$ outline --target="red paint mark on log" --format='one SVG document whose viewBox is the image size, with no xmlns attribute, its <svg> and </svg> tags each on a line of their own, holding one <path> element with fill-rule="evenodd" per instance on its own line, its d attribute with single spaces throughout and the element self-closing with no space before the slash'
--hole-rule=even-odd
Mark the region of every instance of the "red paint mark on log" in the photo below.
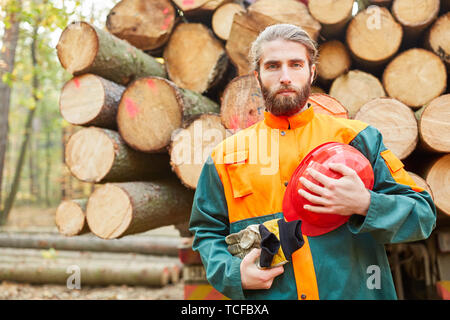
<svg viewBox="0 0 450 320">
<path fill-rule="evenodd" d="M 183 5 L 189 6 L 187 5 L 193 5 L 194 4 L 194 0 L 183 0 Z"/>
<path fill-rule="evenodd" d="M 152 91 L 156 92 L 157 90 L 157 88 L 155 82 L 154 83 L 153 79 L 148 79 L 147 82 L 148 85 Z"/>
<path fill-rule="evenodd" d="M 76 78 L 72 81 L 74 81 L 76 87 L 79 88 L 80 88 L 80 84 L 79 79 Z"/>
<path fill-rule="evenodd" d="M 233 115 L 235 116 L 232 116 L 230 123 L 230 128 L 233 129 L 238 129 L 239 127 L 239 119 L 238 115 Z"/>
<path fill-rule="evenodd" d="M 165 18 L 163 26 L 160 28 L 164 30 L 168 29 L 169 26 L 173 18 L 172 16 L 169 16 Z"/>
<path fill-rule="evenodd" d="M 165 8 L 163 11 L 163 12 L 166 16 L 169 12 L 169 8 Z"/>
<path fill-rule="evenodd" d="M 130 117 L 130 118 L 134 118 L 139 111 L 139 110 L 135 103 L 129 98 L 125 98 L 126 111 Z"/>
</svg>

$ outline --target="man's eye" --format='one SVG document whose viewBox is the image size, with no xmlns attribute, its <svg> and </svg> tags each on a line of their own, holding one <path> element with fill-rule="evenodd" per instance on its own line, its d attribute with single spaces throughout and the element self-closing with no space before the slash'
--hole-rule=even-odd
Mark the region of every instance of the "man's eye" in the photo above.
<svg viewBox="0 0 450 320">
<path fill-rule="evenodd" d="M 268 65 L 268 69 L 274 69 L 278 66 L 275 65 Z"/>
<path fill-rule="evenodd" d="M 298 68 L 299 68 L 303 67 L 302 64 L 298 63 L 295 63 L 294 62 L 293 67 Z"/>
</svg>

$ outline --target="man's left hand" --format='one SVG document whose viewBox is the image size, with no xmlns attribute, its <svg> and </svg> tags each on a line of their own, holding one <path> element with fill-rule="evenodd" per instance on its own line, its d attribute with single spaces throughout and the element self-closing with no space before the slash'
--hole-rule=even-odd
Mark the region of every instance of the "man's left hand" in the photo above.
<svg viewBox="0 0 450 320">
<path fill-rule="evenodd" d="M 299 189 L 298 193 L 314 205 L 305 205 L 303 209 L 316 213 L 337 214 L 347 216 L 354 214 L 366 215 L 370 204 L 370 194 L 362 181 L 356 172 L 352 169 L 342 164 L 328 164 L 329 169 L 344 175 L 338 179 L 331 178 L 311 168 L 308 171 L 312 178 L 321 183 L 323 186 L 314 183 L 303 177 L 299 178 L 304 188 L 318 195 L 314 195 L 305 190 Z"/>
</svg>

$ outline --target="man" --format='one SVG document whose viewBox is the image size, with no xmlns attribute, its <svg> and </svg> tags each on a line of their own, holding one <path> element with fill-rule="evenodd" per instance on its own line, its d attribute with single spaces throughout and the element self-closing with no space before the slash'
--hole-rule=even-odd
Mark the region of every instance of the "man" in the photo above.
<svg viewBox="0 0 450 320">
<path fill-rule="evenodd" d="M 214 149 L 203 168 L 196 190 L 189 229 L 194 233 L 193 249 L 199 251 L 206 270 L 208 280 L 218 291 L 233 299 L 397 299 L 385 250 L 383 244 L 413 241 L 427 238 L 435 226 L 436 210 L 429 194 L 416 186 L 403 168 L 403 164 L 384 145 L 379 131 L 363 122 L 314 113 L 307 101 L 316 68 L 317 51 L 314 43 L 301 28 L 286 23 L 267 27 L 253 43 L 250 54 L 255 72 L 260 83 L 265 101 L 264 120 L 229 137 Z M 313 170 L 310 174 L 325 186 L 305 182 L 304 186 L 310 190 L 300 194 L 313 204 L 304 208 L 310 212 L 336 214 L 350 216 L 348 222 L 329 233 L 312 237 L 300 235 L 302 246 L 289 254 L 290 262 L 270 268 L 259 268 L 261 249 L 255 248 L 241 258 L 230 253 L 225 238 L 257 225 L 261 231 L 275 219 L 280 227 L 273 233 L 281 233 L 283 195 L 290 177 L 303 158 L 317 146 L 330 141 L 348 144 L 362 152 L 371 163 L 375 178 L 373 190 L 366 189 L 355 171 L 343 165 L 329 165 L 331 169 L 344 175 L 339 179 L 331 179 Z"/>
</svg>

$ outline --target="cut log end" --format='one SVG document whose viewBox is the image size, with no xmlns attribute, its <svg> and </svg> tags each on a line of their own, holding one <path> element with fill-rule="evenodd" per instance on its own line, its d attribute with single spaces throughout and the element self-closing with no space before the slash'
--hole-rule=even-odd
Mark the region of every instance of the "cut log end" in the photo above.
<svg viewBox="0 0 450 320">
<path fill-rule="evenodd" d="M 240 4 L 236 3 L 227 3 L 217 9 L 214 13 L 212 17 L 212 27 L 214 32 L 220 39 L 224 40 L 228 40 L 235 13 L 243 12 L 246 10 Z"/>
<path fill-rule="evenodd" d="M 65 154 L 65 161 L 72 174 L 81 181 L 92 182 L 99 182 L 105 177 L 110 170 L 114 162 L 115 157 L 114 144 L 102 130 L 93 127 L 80 130 L 71 136 L 67 144 Z"/>
<path fill-rule="evenodd" d="M 83 22 L 73 22 L 63 31 L 57 45 L 57 54 L 61 64 L 68 72 L 72 74 L 81 72 L 90 66 L 91 66 L 98 52 L 99 44 L 97 34 L 94 28 L 87 23 Z"/>
<path fill-rule="evenodd" d="M 427 148 L 435 152 L 450 153 L 450 112 L 449 114 L 450 106 L 450 94 L 446 94 L 431 101 L 429 105 L 425 107 L 419 121 L 419 130 L 421 139 L 425 144 Z"/>
<path fill-rule="evenodd" d="M 447 154 L 438 159 L 431 167 L 428 171 L 426 177 L 426 181 L 429 185 L 433 192 L 435 204 L 445 214 L 450 216 L 450 187 L 448 181 L 450 181 L 450 154 Z"/>
<path fill-rule="evenodd" d="M 446 63 L 448 70 L 450 70 L 450 12 L 447 13 L 438 18 L 437 20 L 430 29 L 427 40 L 429 46 L 433 51 L 436 54 Z"/>
<path fill-rule="evenodd" d="M 383 84 L 386 91 L 389 96 L 398 100 L 413 108 L 419 108 L 421 107 L 444 92 L 447 84 L 447 76 L 446 67 L 439 57 L 429 51 L 423 49 L 416 48 L 405 51 L 392 60 L 386 68 L 383 74 Z"/>
<path fill-rule="evenodd" d="M 342 42 L 335 40 L 323 43 L 319 48 L 319 58 L 318 65 L 317 69 L 318 75 L 322 80 L 327 81 L 332 80 L 343 74 L 349 70 L 351 65 L 351 60 L 350 55 L 344 44 Z"/>
<path fill-rule="evenodd" d="M 392 8 L 392 12 L 397 20 L 403 25 L 407 27 L 418 27 L 423 30 L 427 26 L 436 18 L 439 12 L 440 6 L 440 0 L 397 0 L 393 2 Z"/>
<path fill-rule="evenodd" d="M 142 78 L 133 82 L 125 91 L 119 105 L 117 118 L 119 130 L 124 140 L 133 148 L 145 152 L 152 152 L 166 147 L 170 142 L 171 133 L 176 129 L 180 127 L 182 123 L 183 111 L 182 104 L 178 93 L 175 88 L 163 79 L 153 78 Z"/>
<path fill-rule="evenodd" d="M 132 205 L 131 200 L 128 195 L 123 189 L 112 184 L 107 184 L 100 187 L 90 196 L 87 206 L 87 220 L 90 230 L 99 237 L 105 239 L 113 239 L 119 237 L 126 231 L 130 224 L 132 219 Z"/>
<path fill-rule="evenodd" d="M 348 16 L 351 15 L 352 10 L 353 6 L 353 0 L 341 0 L 333 1 L 313 0 L 309 0 L 308 3 L 308 7 L 310 11 L 312 16 L 316 19 L 322 24 L 330 25 L 339 23 L 343 21 L 347 20 Z"/>
<path fill-rule="evenodd" d="M 68 200 L 61 203 L 56 210 L 55 221 L 57 227 L 60 233 L 66 236 L 73 236 L 78 235 L 86 231 L 86 219 L 85 210 L 86 200 L 81 201 L 83 202 L 79 202 Z"/>
<path fill-rule="evenodd" d="M 383 140 L 387 148 L 391 150 L 400 159 L 404 159 L 414 151 L 418 141 L 418 133 L 417 122 L 413 112 L 409 107 L 397 100 L 389 98 L 378 98 L 370 101 L 360 108 L 354 119 L 365 122 L 373 126 L 379 130 L 383 136 Z"/>
</svg>

